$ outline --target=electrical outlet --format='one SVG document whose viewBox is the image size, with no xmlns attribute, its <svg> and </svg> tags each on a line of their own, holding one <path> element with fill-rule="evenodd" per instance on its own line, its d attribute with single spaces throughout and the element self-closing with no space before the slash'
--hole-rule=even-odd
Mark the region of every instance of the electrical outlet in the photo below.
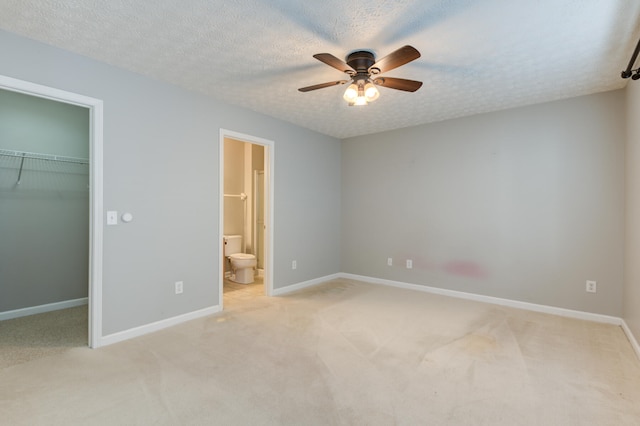
<svg viewBox="0 0 640 426">
<path fill-rule="evenodd" d="M 183 281 L 177 281 L 179 282 L 175 282 L 175 294 L 182 294 L 183 292 Z"/>
<path fill-rule="evenodd" d="M 412 261 L 411 259 L 407 259 L 406 262 L 406 268 L 408 269 L 412 269 Z"/>
<path fill-rule="evenodd" d="M 387 264 L 388 266 L 392 266 L 393 265 L 393 261 L 392 258 L 389 257 L 387 260 Z"/>
<path fill-rule="evenodd" d="M 595 293 L 596 293 L 597 289 L 597 285 L 596 281 L 586 281 L 586 292 Z"/>
<path fill-rule="evenodd" d="M 296 270 L 297 268 L 297 262 L 298 261 L 294 260 L 292 262 L 292 270 Z"/>
</svg>

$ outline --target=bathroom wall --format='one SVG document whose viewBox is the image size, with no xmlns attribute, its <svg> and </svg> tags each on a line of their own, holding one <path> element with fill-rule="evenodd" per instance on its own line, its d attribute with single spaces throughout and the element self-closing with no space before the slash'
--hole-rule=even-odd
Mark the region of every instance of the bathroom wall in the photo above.
<svg viewBox="0 0 640 426">
<path fill-rule="evenodd" d="M 624 180 L 625 108 L 623 91 L 616 91 L 480 115 L 343 140 L 342 159 L 342 271 L 349 273 L 583 311 L 618 316 L 622 315 L 624 240 Z M 597 294 L 585 292 L 585 280 L 597 280 Z M 629 293 L 635 294 L 636 283 L 628 283 Z M 406 259 L 414 261 L 412 270 L 405 267 Z M 629 317 L 636 318 L 635 307 L 631 306 Z M 393 258 L 393 266 L 387 266 L 387 258 Z"/>
<path fill-rule="evenodd" d="M 251 146 L 252 150 L 252 170 L 264 171 L 264 147 L 259 145 L 254 144 Z"/>
<path fill-rule="evenodd" d="M 104 210 L 130 211 L 134 217 L 133 223 L 104 227 L 103 282 L 103 336 L 219 305 L 219 242 L 219 135 L 222 128 L 271 140 L 275 143 L 274 187 L 274 289 L 340 272 L 340 141 L 279 120 L 153 79 L 0 30 L 0 74 L 100 99 L 104 101 Z M 174 281 L 184 280 L 184 294 L 174 295 Z M 291 259 L 298 259 L 298 269 L 291 270 Z"/>
<path fill-rule="evenodd" d="M 0 312 L 87 297 L 88 290 L 89 212 L 89 167 L 25 159 L 20 185 L 16 184 L 21 160 L 0 155 Z M 0 90 L 0 149 L 5 149 L 83 158 L 88 158 L 89 146 L 89 111 L 85 108 L 8 91 Z"/>
<path fill-rule="evenodd" d="M 225 137 L 224 145 L 224 194 L 237 195 L 245 191 L 244 182 L 245 144 L 244 142 Z M 244 235 L 244 217 L 245 201 L 235 197 L 224 197 L 224 235 Z"/>
<path fill-rule="evenodd" d="M 250 202 L 251 207 L 250 212 L 250 232 L 251 238 L 249 239 L 250 243 L 247 247 L 250 253 L 256 255 L 258 269 L 264 269 L 264 225 L 263 221 L 264 217 L 264 211 L 255 209 L 254 201 L 256 196 L 255 192 L 258 191 L 258 196 L 262 196 L 263 210 L 265 205 L 265 200 L 264 181 L 261 189 L 253 186 L 254 182 L 254 171 L 260 171 L 264 172 L 265 147 L 260 145 L 251 144 L 252 166 L 250 172 L 251 184 L 253 196 Z M 261 229 L 257 225 L 258 221 L 262 222 Z M 254 246 L 254 238 L 257 242 L 258 246 Z M 256 213 L 262 216 L 260 218 L 256 217 Z"/>
</svg>

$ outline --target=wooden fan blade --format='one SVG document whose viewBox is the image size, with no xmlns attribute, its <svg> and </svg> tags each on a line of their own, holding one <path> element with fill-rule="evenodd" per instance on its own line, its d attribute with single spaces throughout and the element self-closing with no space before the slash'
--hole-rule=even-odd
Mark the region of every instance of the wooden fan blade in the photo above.
<svg viewBox="0 0 640 426">
<path fill-rule="evenodd" d="M 369 68 L 369 72 L 375 74 L 384 73 L 391 70 L 408 63 L 420 57 L 420 54 L 414 47 L 407 45 L 391 53 L 378 61 Z"/>
<path fill-rule="evenodd" d="M 342 80 L 340 81 L 336 81 L 319 84 L 301 88 L 297 89 L 302 92 L 306 92 L 323 88 L 330 87 L 332 86 L 345 84 L 349 82 L 348 80 Z"/>
<path fill-rule="evenodd" d="M 381 77 L 374 80 L 374 84 L 389 88 L 411 92 L 415 92 L 421 87 L 423 83 L 419 81 L 397 78 L 385 77 Z"/>
<path fill-rule="evenodd" d="M 313 57 L 326 64 L 350 75 L 354 75 L 356 72 L 354 69 L 343 61 L 332 55 L 328 53 L 322 53 L 313 55 Z"/>
</svg>

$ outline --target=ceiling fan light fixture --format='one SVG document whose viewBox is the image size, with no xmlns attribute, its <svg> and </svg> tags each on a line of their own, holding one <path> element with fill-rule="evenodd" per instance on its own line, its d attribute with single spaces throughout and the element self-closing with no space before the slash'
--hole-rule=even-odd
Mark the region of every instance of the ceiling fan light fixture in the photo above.
<svg viewBox="0 0 640 426">
<path fill-rule="evenodd" d="M 350 85 L 345 92 L 343 98 L 348 102 L 349 106 L 361 106 L 366 105 L 370 102 L 375 101 L 379 96 L 379 92 L 375 86 L 371 82 L 364 79 L 360 79 Z"/>
<path fill-rule="evenodd" d="M 380 95 L 378 90 L 373 83 L 369 82 L 364 86 L 364 95 L 367 101 L 370 102 L 375 101 L 379 96 Z"/>
<path fill-rule="evenodd" d="M 355 102 L 355 101 L 358 96 L 358 87 L 355 83 L 351 83 L 347 88 L 344 93 L 343 97 L 347 102 L 351 103 Z"/>
<path fill-rule="evenodd" d="M 348 104 L 351 106 L 363 106 L 368 104 L 368 102 L 364 96 L 359 96 L 352 102 Z"/>
</svg>

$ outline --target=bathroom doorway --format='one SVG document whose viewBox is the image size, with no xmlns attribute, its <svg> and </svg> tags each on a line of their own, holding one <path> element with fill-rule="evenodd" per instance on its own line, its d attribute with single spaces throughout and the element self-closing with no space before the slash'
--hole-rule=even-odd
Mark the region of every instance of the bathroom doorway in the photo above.
<svg viewBox="0 0 640 426">
<path fill-rule="evenodd" d="M 220 133 L 220 223 L 219 227 L 220 245 L 220 307 L 234 303 L 272 294 L 273 285 L 272 280 L 273 275 L 272 262 L 273 257 L 272 244 L 273 202 L 272 204 L 273 184 L 272 179 L 274 142 L 268 140 L 222 129 Z"/>
</svg>

